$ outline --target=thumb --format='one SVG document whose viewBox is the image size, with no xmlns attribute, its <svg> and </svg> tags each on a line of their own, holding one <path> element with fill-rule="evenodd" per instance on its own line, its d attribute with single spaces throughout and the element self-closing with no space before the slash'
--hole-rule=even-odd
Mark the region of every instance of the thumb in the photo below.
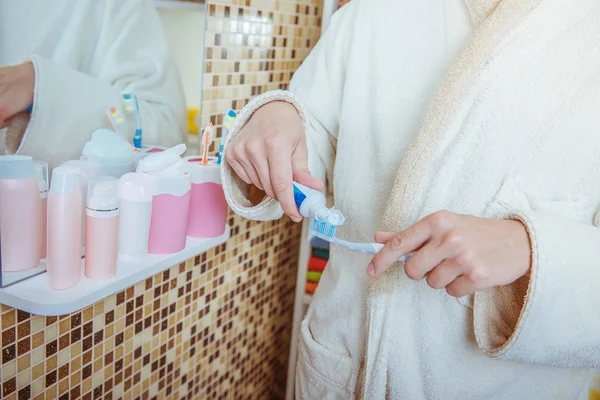
<svg viewBox="0 0 600 400">
<path fill-rule="evenodd" d="M 308 151 L 305 142 L 301 141 L 297 146 L 292 156 L 292 161 L 293 177 L 295 181 L 301 184 L 320 191 L 323 187 L 323 183 L 319 180 L 313 177 L 308 167 Z"/>
</svg>

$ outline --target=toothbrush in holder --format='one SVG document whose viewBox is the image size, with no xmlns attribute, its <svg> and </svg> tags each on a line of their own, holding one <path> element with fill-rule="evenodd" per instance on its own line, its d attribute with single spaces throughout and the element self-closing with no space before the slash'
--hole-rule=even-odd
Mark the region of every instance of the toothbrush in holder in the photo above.
<svg viewBox="0 0 600 400">
<path fill-rule="evenodd" d="M 223 131 L 219 150 L 217 163 L 221 165 L 224 148 L 225 143 L 228 135 L 232 128 L 236 118 L 237 118 L 237 114 L 234 110 L 230 109 L 224 114 L 223 118 L 222 127 Z"/>
<path fill-rule="evenodd" d="M 138 149 L 142 149 L 142 129 L 141 118 L 137 96 L 131 93 L 123 93 L 123 97 L 125 105 L 125 109 L 128 114 L 134 114 L 136 122 L 136 127 L 135 134 L 133 140 L 134 147 Z"/>
<path fill-rule="evenodd" d="M 325 221 L 319 220 L 318 218 L 314 218 L 310 226 L 309 231 L 313 235 L 329 242 L 337 244 L 353 250 L 373 255 L 379 252 L 384 246 L 384 244 L 378 243 L 360 243 L 347 241 L 336 237 L 336 233 L 337 227 Z M 404 263 L 411 258 L 412 254 L 407 254 L 400 257 L 399 262 Z"/>
<path fill-rule="evenodd" d="M 116 133 L 121 137 L 124 137 L 121 133 L 121 129 L 123 122 L 124 124 L 124 119 L 122 115 L 117 109 L 116 107 L 112 107 L 107 110 L 106 111 L 106 115 L 111 125 Z"/>
<path fill-rule="evenodd" d="M 202 142 L 203 150 L 202 165 L 204 166 L 208 165 L 208 149 L 212 142 L 212 137 L 213 133 L 212 126 L 212 121 L 205 129 L 202 135 Z"/>
</svg>

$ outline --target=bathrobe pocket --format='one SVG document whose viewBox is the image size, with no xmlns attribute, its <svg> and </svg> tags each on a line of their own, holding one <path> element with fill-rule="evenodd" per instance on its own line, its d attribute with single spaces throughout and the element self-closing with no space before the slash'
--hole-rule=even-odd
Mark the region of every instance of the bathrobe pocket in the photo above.
<svg viewBox="0 0 600 400">
<path fill-rule="evenodd" d="M 356 382 L 356 375 L 351 358 L 347 355 L 339 354 L 328 349 L 315 340 L 310 330 L 308 318 L 301 323 L 301 336 L 296 374 L 296 400 L 329 399 L 350 399 L 354 397 Z"/>
<path fill-rule="evenodd" d="M 484 213 L 484 217 L 493 218 L 506 218 L 519 213 L 527 214 L 531 211 L 541 212 L 553 214 L 568 218 L 585 223 L 592 224 L 596 222 L 597 219 L 600 224 L 600 217 L 597 216 L 598 199 L 593 199 L 580 196 L 571 196 L 569 190 L 565 190 L 560 196 L 543 193 L 537 193 L 527 189 L 527 185 L 521 183 L 524 178 L 508 177 L 504 181 L 496 195 L 487 206 Z"/>
</svg>

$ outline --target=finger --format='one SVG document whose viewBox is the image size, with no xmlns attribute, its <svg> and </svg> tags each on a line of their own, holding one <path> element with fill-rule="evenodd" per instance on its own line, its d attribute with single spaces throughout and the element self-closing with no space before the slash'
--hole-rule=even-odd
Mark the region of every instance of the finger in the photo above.
<svg viewBox="0 0 600 400">
<path fill-rule="evenodd" d="M 385 244 L 386 243 L 391 239 L 399 233 L 397 232 L 377 232 L 374 238 L 377 243 Z"/>
<path fill-rule="evenodd" d="M 236 160 L 232 159 L 228 159 L 228 161 L 231 167 L 241 180 L 250 185 L 252 184 L 252 181 L 240 163 Z"/>
<path fill-rule="evenodd" d="M 432 233 L 429 224 L 420 221 L 391 238 L 380 251 L 376 254 L 367 270 L 368 274 L 374 277 L 379 276 L 404 255 L 414 251 L 424 245 L 430 238 Z"/>
<path fill-rule="evenodd" d="M 442 247 L 440 247 L 438 240 L 433 239 L 426 243 L 423 247 L 413 254 L 413 255 L 405 264 L 405 270 L 406 274 L 410 279 L 417 280 L 421 280 L 431 271 L 437 266 L 444 261 L 446 255 L 445 255 Z"/>
<path fill-rule="evenodd" d="M 460 266 L 450 260 L 444 260 L 431 271 L 427 274 L 426 279 L 428 285 L 434 289 L 440 289 L 445 288 L 458 278 L 461 274 L 462 270 Z"/>
<path fill-rule="evenodd" d="M 302 215 L 300 214 L 295 202 L 293 192 L 293 174 L 292 165 L 290 161 L 291 155 L 289 152 L 273 149 L 269 155 L 269 165 L 271 173 L 271 184 L 278 200 L 283 210 L 293 221 L 298 222 L 302 220 Z"/>
<path fill-rule="evenodd" d="M 292 159 L 293 178 L 296 182 L 316 190 L 323 190 L 323 183 L 319 180 L 312 176 L 308 167 L 308 153 L 306 143 L 303 141 L 298 144 L 293 154 Z"/>
<path fill-rule="evenodd" d="M 474 284 L 470 280 L 463 276 L 459 276 L 459 277 L 449 284 L 446 288 L 447 293 L 451 296 L 459 298 L 475 293 L 479 288 Z"/>
<path fill-rule="evenodd" d="M 257 172 L 253 164 L 248 160 L 242 159 L 238 159 L 240 164 L 244 169 L 247 175 L 251 181 L 251 184 L 253 184 L 263 191 L 265 190 L 263 185 Z"/>
<path fill-rule="evenodd" d="M 271 182 L 270 169 L 268 159 L 269 158 L 264 156 L 258 157 L 250 154 L 250 161 L 260 182 L 260 187 L 258 184 L 259 189 L 264 190 L 265 192 L 270 198 L 277 199 L 277 196 L 272 187 Z"/>
</svg>

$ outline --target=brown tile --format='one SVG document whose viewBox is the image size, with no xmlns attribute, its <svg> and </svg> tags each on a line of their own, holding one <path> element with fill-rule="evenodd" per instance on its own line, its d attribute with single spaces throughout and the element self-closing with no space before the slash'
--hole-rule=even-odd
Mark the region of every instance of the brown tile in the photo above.
<svg viewBox="0 0 600 400">
<path fill-rule="evenodd" d="M 30 314 L 26 312 L 21 310 L 17 310 L 17 322 L 19 323 L 24 321 L 30 318 L 31 316 Z"/>
<path fill-rule="evenodd" d="M 6 363 L 15 359 L 16 355 L 16 348 L 15 344 L 12 344 L 2 349 L 2 364 L 6 364 Z"/>
<path fill-rule="evenodd" d="M 16 323 L 16 311 L 13 309 L 9 311 L 3 314 L 2 314 L 1 318 L 2 324 L 2 330 L 12 327 L 14 328 L 14 326 Z"/>
<path fill-rule="evenodd" d="M 32 349 L 34 349 L 44 344 L 45 337 L 44 336 L 44 331 L 40 331 L 32 336 Z"/>
<path fill-rule="evenodd" d="M 31 389 L 30 385 L 28 385 L 23 388 L 19 390 L 18 395 L 18 400 L 29 400 L 31 397 Z"/>
<path fill-rule="evenodd" d="M 32 368 L 32 381 L 34 381 L 38 379 L 39 377 L 43 376 L 44 372 L 44 362 L 43 362 L 36 365 Z"/>
<path fill-rule="evenodd" d="M 94 322 L 90 321 L 83 326 L 83 337 L 87 337 L 89 335 L 93 333 L 93 323 Z"/>
<path fill-rule="evenodd" d="M 58 321 L 58 317 L 46 317 L 46 326 L 50 326 L 51 325 Z"/>
<path fill-rule="evenodd" d="M 67 333 L 66 334 L 60 337 L 59 340 L 59 350 L 62 350 L 68 347 L 70 343 L 70 335 L 71 334 Z"/>
<path fill-rule="evenodd" d="M 67 363 L 59 368 L 58 373 L 58 377 L 59 381 L 69 376 L 69 363 Z"/>
<path fill-rule="evenodd" d="M 15 392 L 16 390 L 16 377 L 13 377 L 2 383 L 2 393 L 3 397 L 5 397 Z"/>
<path fill-rule="evenodd" d="M 15 327 L 14 326 L 8 329 L 7 329 L 2 332 L 2 347 L 8 346 L 8 345 L 13 343 L 17 340 L 16 339 Z"/>
<path fill-rule="evenodd" d="M 31 331 L 30 330 L 30 320 L 26 320 L 26 321 L 18 325 L 17 331 L 18 333 L 18 338 L 21 339 L 25 337 L 30 335 Z"/>
<path fill-rule="evenodd" d="M 107 325 L 111 324 L 114 320 L 114 310 L 111 310 L 105 314 L 105 325 Z"/>
<path fill-rule="evenodd" d="M 81 327 L 77 327 L 71 331 L 71 337 L 70 341 L 71 343 L 75 343 L 81 340 L 81 335 L 82 329 Z"/>
<path fill-rule="evenodd" d="M 53 385 L 57 382 L 57 372 L 58 371 L 54 370 L 49 373 L 46 374 L 46 386 L 47 388 Z"/>
<path fill-rule="evenodd" d="M 18 342 L 18 355 L 22 355 L 29 352 L 31 348 L 30 337 L 26 337 L 26 338 Z"/>
<path fill-rule="evenodd" d="M 71 328 L 75 328 L 80 326 L 82 322 L 82 314 L 80 313 L 76 313 L 71 316 Z"/>
<path fill-rule="evenodd" d="M 57 353 L 58 347 L 58 343 L 57 339 L 46 344 L 46 357 L 49 357 Z"/>
<path fill-rule="evenodd" d="M 53 370 L 57 368 L 58 357 L 55 355 L 56 356 L 48 357 L 46 360 L 46 366 L 45 368 L 46 372 L 52 371 Z"/>
<path fill-rule="evenodd" d="M 92 374 L 92 365 L 88 365 L 82 368 L 82 379 L 84 380 L 91 376 Z"/>
</svg>

